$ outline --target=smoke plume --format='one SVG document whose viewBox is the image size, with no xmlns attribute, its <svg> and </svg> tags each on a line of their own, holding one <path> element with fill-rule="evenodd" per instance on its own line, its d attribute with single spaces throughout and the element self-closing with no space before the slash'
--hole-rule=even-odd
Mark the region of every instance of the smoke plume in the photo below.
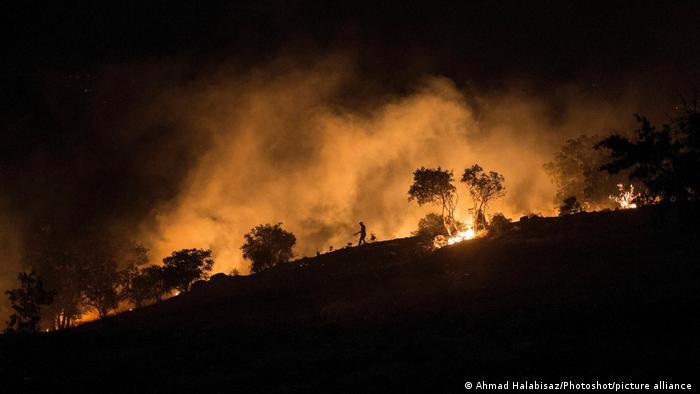
<svg viewBox="0 0 700 394">
<path fill-rule="evenodd" d="M 6 165 L 2 173 L 4 188 L 0 195 L 0 246 L 6 259 L 0 271 L 0 286 L 11 286 L 21 265 L 21 253 L 36 246 L 33 235 L 48 228 L 64 235 L 66 242 L 100 233 L 102 238 L 116 238 L 143 243 L 150 251 L 150 260 L 155 263 L 177 248 L 212 248 L 216 262 L 215 271 L 250 270 L 239 250 L 244 234 L 257 224 L 282 222 L 297 238 L 296 255 L 307 256 L 354 242 L 359 220 L 381 240 L 409 236 L 422 216 L 433 209 L 406 201 L 413 170 L 421 166 L 452 169 L 457 180 L 465 168 L 476 163 L 505 175 L 508 194 L 490 209 L 514 218 L 530 212 L 552 214 L 554 189 L 541 166 L 565 140 L 577 135 L 629 128 L 633 123 L 632 114 L 644 109 L 634 88 L 625 89 L 612 98 L 570 84 L 541 94 L 530 84 L 513 80 L 505 90 L 482 92 L 438 75 L 426 75 L 407 84 L 401 91 L 382 91 L 378 82 L 365 79 L 349 55 L 307 59 L 282 58 L 252 70 L 226 64 L 202 67 L 180 61 L 123 64 L 69 77 L 47 78 L 42 110 L 30 123 L 11 124 L 5 128 L 19 131 L 34 128 L 55 130 L 48 140 L 10 146 L 20 157 Z M 457 217 L 465 220 L 470 200 L 463 185 L 457 184 L 460 197 Z"/>
</svg>

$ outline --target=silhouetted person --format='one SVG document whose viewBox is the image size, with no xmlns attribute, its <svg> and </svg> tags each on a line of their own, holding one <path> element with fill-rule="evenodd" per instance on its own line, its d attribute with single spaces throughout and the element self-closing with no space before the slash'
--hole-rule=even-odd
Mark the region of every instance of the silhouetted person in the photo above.
<svg viewBox="0 0 700 394">
<path fill-rule="evenodd" d="M 354 235 L 358 235 L 359 233 L 360 237 L 359 239 L 358 246 L 359 246 L 363 244 L 367 244 L 366 239 L 365 241 L 366 233 L 366 228 L 363 222 L 359 222 L 360 226 L 360 231 L 354 234 Z"/>
</svg>

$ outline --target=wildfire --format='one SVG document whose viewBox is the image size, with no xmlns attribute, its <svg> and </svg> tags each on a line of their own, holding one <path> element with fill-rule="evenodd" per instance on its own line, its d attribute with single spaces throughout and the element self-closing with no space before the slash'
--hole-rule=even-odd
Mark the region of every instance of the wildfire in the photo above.
<svg viewBox="0 0 700 394">
<path fill-rule="evenodd" d="M 89 310 L 81 315 L 75 322 L 75 325 L 77 325 L 99 319 L 99 315 L 97 311 L 95 310 Z"/>
<path fill-rule="evenodd" d="M 475 231 L 471 228 L 466 229 L 468 230 L 458 232 L 455 236 L 453 236 L 447 240 L 447 244 L 450 245 L 466 240 L 472 239 L 476 237 Z"/>
<path fill-rule="evenodd" d="M 453 236 L 448 238 L 444 236 L 440 235 L 435 237 L 433 241 L 433 248 L 440 248 L 448 245 L 452 245 L 466 240 L 472 239 L 476 237 L 476 232 L 472 228 L 468 228 L 463 231 L 459 231 Z"/>
<path fill-rule="evenodd" d="M 621 209 L 632 209 L 637 208 L 636 203 L 632 202 L 641 194 L 634 194 L 634 186 L 630 184 L 630 190 L 626 191 L 623 184 L 617 184 L 619 195 L 615 196 L 611 195 L 608 197 L 618 203 Z"/>
</svg>

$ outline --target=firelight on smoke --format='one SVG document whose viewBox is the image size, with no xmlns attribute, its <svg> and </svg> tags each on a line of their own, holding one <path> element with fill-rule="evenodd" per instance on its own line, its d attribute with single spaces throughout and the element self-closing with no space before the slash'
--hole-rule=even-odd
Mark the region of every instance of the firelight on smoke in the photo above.
<svg viewBox="0 0 700 394">
<path fill-rule="evenodd" d="M 636 203 L 632 202 L 641 194 L 634 194 L 634 186 L 630 184 L 630 190 L 626 191 L 623 184 L 618 184 L 619 196 L 614 196 L 610 195 L 609 198 L 618 203 L 621 209 L 632 209 L 637 208 Z"/>
</svg>

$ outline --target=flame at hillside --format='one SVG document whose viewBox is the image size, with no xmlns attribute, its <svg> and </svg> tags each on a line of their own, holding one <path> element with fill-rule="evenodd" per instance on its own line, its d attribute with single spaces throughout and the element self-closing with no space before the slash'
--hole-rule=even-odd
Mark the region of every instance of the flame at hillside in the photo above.
<svg viewBox="0 0 700 394">
<path fill-rule="evenodd" d="M 462 231 L 459 231 L 450 237 L 449 238 L 442 235 L 436 236 L 433 241 L 433 247 L 437 249 L 446 246 L 451 245 L 467 240 L 474 239 L 476 236 L 476 232 L 470 227 Z"/>
<path fill-rule="evenodd" d="M 467 240 L 475 238 L 476 234 L 474 230 L 471 228 L 466 229 L 468 230 L 458 232 L 457 234 L 451 237 L 447 240 L 447 244 L 450 245 L 466 240 Z"/>
<path fill-rule="evenodd" d="M 634 201 L 635 199 L 641 195 L 639 194 L 634 194 L 634 186 L 630 184 L 630 190 L 626 191 L 623 184 L 618 184 L 619 195 L 617 196 L 610 195 L 609 198 L 619 204 L 621 209 L 633 209 L 638 207 Z"/>
<path fill-rule="evenodd" d="M 449 238 L 441 235 L 436 236 L 433 241 L 433 247 L 437 249 L 446 246 L 451 245 L 465 241 L 476 237 L 476 232 L 471 228 L 466 229 L 468 230 L 458 232 L 454 235 Z"/>
</svg>

